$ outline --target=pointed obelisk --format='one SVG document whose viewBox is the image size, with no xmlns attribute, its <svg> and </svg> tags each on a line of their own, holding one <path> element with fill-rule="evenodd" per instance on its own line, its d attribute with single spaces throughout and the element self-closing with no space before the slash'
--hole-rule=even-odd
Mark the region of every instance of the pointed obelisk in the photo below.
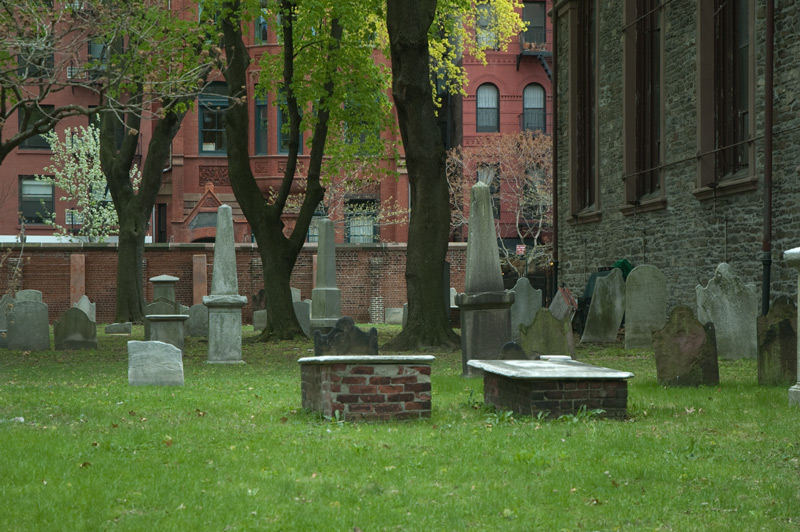
<svg viewBox="0 0 800 532">
<path fill-rule="evenodd" d="M 242 307 L 247 303 L 247 297 L 238 294 L 238 281 L 231 206 L 223 205 L 218 208 L 211 295 L 203 297 L 203 303 L 209 310 L 208 363 L 223 364 L 242 364 L 242 351 Z"/>
</svg>

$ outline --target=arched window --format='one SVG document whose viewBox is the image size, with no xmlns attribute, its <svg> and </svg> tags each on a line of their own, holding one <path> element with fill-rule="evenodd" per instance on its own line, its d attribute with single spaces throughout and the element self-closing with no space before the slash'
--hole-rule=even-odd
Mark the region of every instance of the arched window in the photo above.
<svg viewBox="0 0 800 532">
<path fill-rule="evenodd" d="M 487 83 L 479 86 L 476 93 L 477 111 L 477 123 L 476 132 L 499 132 L 499 91 L 495 85 Z"/>
<path fill-rule="evenodd" d="M 545 132 L 546 128 L 545 113 L 545 93 L 543 87 L 538 84 L 533 83 L 526 86 L 523 93 L 523 111 L 522 130 L 538 130 Z"/>
</svg>

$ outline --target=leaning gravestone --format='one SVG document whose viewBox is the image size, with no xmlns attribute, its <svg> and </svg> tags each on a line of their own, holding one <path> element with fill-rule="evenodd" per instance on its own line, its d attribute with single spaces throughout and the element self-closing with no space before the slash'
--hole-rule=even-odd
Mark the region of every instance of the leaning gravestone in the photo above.
<svg viewBox="0 0 800 532">
<path fill-rule="evenodd" d="M 96 324 L 80 307 L 72 307 L 65 312 L 60 319 L 54 323 L 54 341 L 56 350 L 85 349 L 97 349 L 98 345 Z"/>
<path fill-rule="evenodd" d="M 186 322 L 186 335 L 192 337 L 208 337 L 208 308 L 202 304 L 195 304 L 189 308 L 188 314 L 189 318 Z"/>
<path fill-rule="evenodd" d="M 520 342 L 520 326 L 526 326 L 532 324 L 538 311 L 542 305 L 542 291 L 532 287 L 528 278 L 522 277 L 517 280 L 513 289 L 515 296 L 514 302 L 511 306 L 511 333 L 513 341 Z"/>
<path fill-rule="evenodd" d="M 129 365 L 128 376 L 130 385 L 173 385 L 182 386 L 184 382 L 182 355 L 181 350 L 174 346 L 163 342 L 155 341 L 129 341 L 128 345 Z"/>
<path fill-rule="evenodd" d="M 663 273 L 656 267 L 652 265 L 641 265 L 636 267 L 629 273 L 625 285 L 625 349 L 652 349 L 652 332 L 663 328 L 667 318 L 667 296 L 666 279 Z"/>
<path fill-rule="evenodd" d="M 725 263 L 720 263 L 713 277 L 705 288 L 696 285 L 697 309 L 698 320 L 702 323 L 713 322 L 715 330 L 718 356 L 725 359 L 757 358 L 757 332 L 756 321 L 758 310 L 758 297 L 754 286 L 748 286 L 735 275 L 731 267 Z"/>
<path fill-rule="evenodd" d="M 794 385 L 797 381 L 797 310 L 791 298 L 785 297 L 779 297 L 773 304 L 767 316 L 759 316 L 757 320 L 758 340 L 758 383 L 763 386 Z"/>
<path fill-rule="evenodd" d="M 48 307 L 45 303 L 33 300 L 15 301 L 9 313 L 8 320 L 8 348 L 14 350 L 25 350 L 38 351 L 50 349 L 50 342 L 48 312 Z"/>
<path fill-rule="evenodd" d="M 574 347 L 571 342 L 572 332 L 571 323 L 565 320 L 558 319 L 552 315 L 551 310 L 542 308 L 538 311 L 533 321 L 530 325 L 520 327 L 520 344 L 526 353 L 538 353 L 545 355 L 570 356 L 574 355 Z"/>
<path fill-rule="evenodd" d="M 714 386 L 719 384 L 719 376 L 714 326 L 710 323 L 704 325 L 695 319 L 692 310 L 684 306 L 678 306 L 673 309 L 664 328 L 653 333 L 653 340 L 658 383 L 663 386 Z"/>
<path fill-rule="evenodd" d="M 82 295 L 80 299 L 73 306 L 83 311 L 88 317 L 91 321 L 96 323 L 96 304 L 91 302 L 87 295 Z"/>
<path fill-rule="evenodd" d="M 583 334 L 580 343 L 590 342 L 595 343 L 615 343 L 625 311 L 625 283 L 620 269 L 614 268 L 611 273 L 603 277 L 597 277 Z"/>
</svg>

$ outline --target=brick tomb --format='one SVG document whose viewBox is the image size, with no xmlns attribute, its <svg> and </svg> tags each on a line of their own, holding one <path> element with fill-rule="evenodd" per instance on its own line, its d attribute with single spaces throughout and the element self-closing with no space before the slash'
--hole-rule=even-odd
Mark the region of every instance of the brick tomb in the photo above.
<svg viewBox="0 0 800 532">
<path fill-rule="evenodd" d="M 429 418 L 431 414 L 431 364 L 434 356 L 322 356 L 302 358 L 298 361 L 301 365 L 302 407 L 322 413 L 325 417 L 334 417 L 337 410 L 345 420 L 395 420 Z"/>
<path fill-rule="evenodd" d="M 573 360 L 568 357 L 548 357 L 542 360 L 470 360 L 469 365 L 484 372 L 484 402 L 500 409 L 509 410 L 524 415 L 536 415 L 540 412 L 547 412 L 547 417 L 556 417 L 567 414 L 576 414 L 583 405 L 589 410 L 600 409 L 605 411 L 602 415 L 606 417 L 622 418 L 627 417 L 627 379 L 633 377 L 632 373 L 595 366 Z"/>
</svg>

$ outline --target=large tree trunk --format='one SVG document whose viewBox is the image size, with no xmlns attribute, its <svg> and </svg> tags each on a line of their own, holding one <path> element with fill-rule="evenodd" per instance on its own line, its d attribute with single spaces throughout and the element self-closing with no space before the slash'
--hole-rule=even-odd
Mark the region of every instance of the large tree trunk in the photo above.
<svg viewBox="0 0 800 532">
<path fill-rule="evenodd" d="M 119 238 L 115 321 L 119 323 L 128 321 L 141 323 L 143 315 L 144 296 L 143 287 L 143 269 L 144 235 L 146 231 L 146 226 L 136 209 L 126 209 L 118 213 L 119 223 Z"/>
<path fill-rule="evenodd" d="M 411 190 L 411 210 L 406 268 L 407 293 L 409 309 L 407 325 L 401 333 L 384 347 L 393 350 L 408 350 L 430 346 L 457 347 L 460 339 L 451 328 L 445 306 L 444 268 L 448 244 L 450 212 L 449 195 L 445 171 L 446 153 L 437 127 L 429 71 L 428 31 L 434 18 L 437 0 L 387 0 L 387 24 L 390 42 L 393 82 L 392 87 L 406 159 Z"/>
<path fill-rule="evenodd" d="M 331 80 L 326 84 L 321 105 L 315 110 L 317 118 L 307 170 L 305 197 L 290 237 L 284 235 L 284 225 L 281 219 L 295 176 L 300 139 L 300 112 L 290 84 L 294 74 L 294 47 L 292 35 L 292 17 L 284 17 L 283 22 L 284 89 L 291 126 L 286 167 L 280 189 L 271 203 L 267 203 L 254 178 L 250 164 L 248 135 L 249 129 L 249 109 L 246 91 L 249 55 L 243 41 L 240 21 L 237 16 L 241 8 L 241 1 L 224 2 L 225 11 L 232 14 L 222 20 L 227 64 L 225 77 L 231 103 L 226 113 L 225 121 L 229 177 L 235 196 L 253 232 L 262 261 L 268 320 L 260 339 L 290 339 L 303 333 L 295 316 L 290 287 L 290 277 L 315 210 L 325 193 L 320 183 L 320 172 L 328 126 L 329 113 L 324 102 L 334 92 Z M 338 21 L 333 20 L 331 34 L 337 47 L 343 33 Z M 289 12 L 294 8 L 292 0 L 282 0 L 284 12 Z"/>
</svg>

